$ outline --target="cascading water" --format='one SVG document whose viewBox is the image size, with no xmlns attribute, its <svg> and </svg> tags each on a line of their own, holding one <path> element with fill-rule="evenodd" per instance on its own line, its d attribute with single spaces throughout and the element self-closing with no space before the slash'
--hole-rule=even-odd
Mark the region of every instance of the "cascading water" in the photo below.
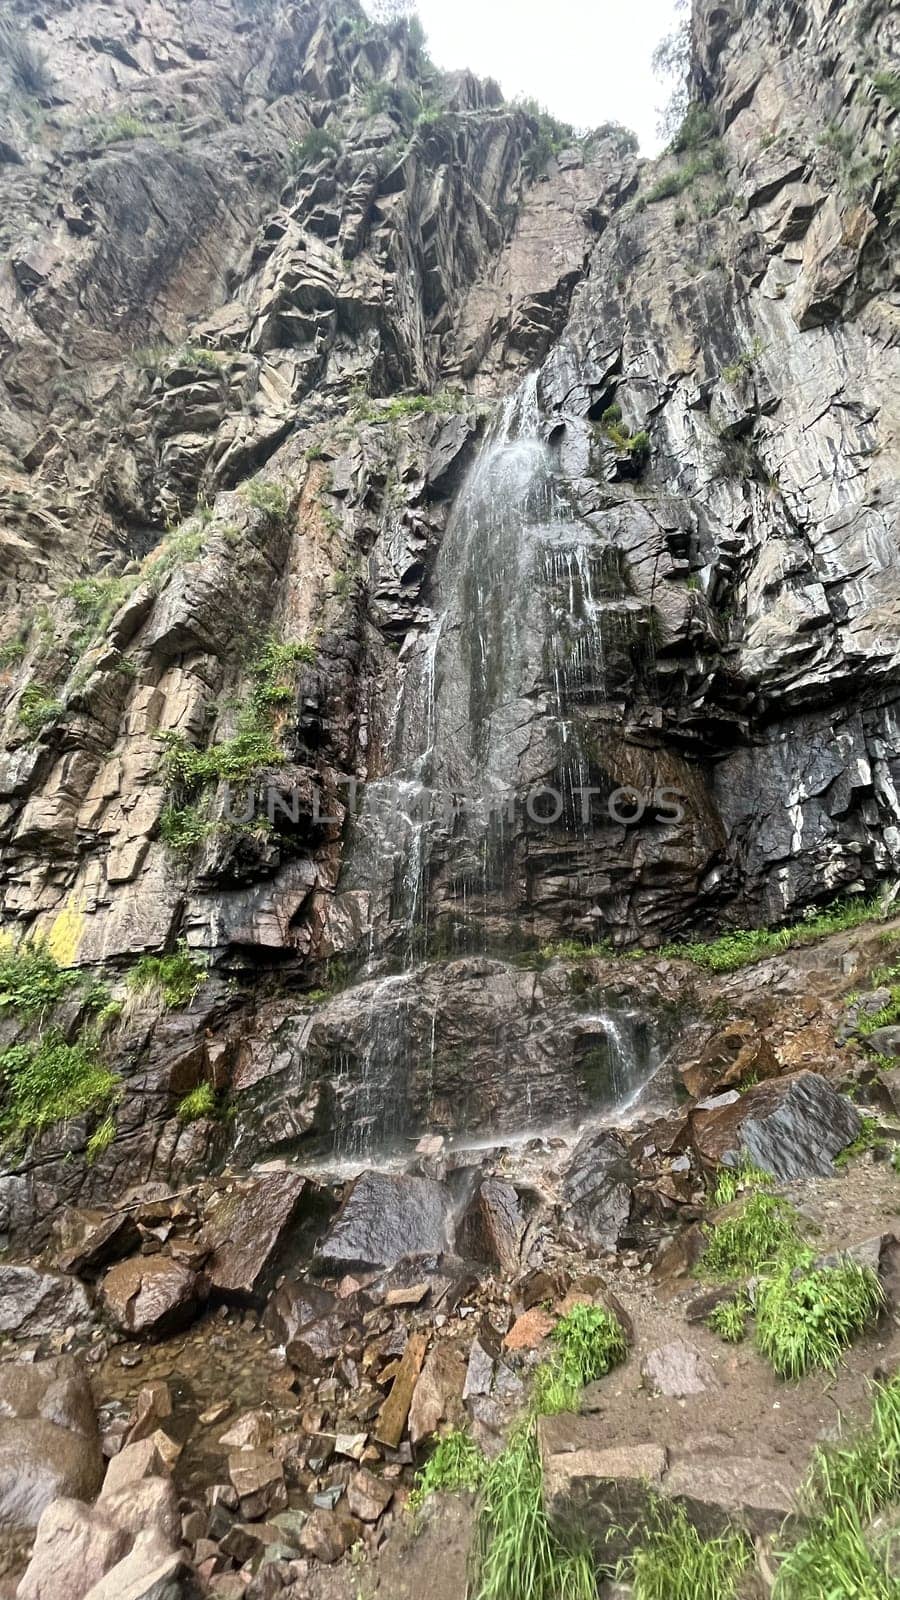
<svg viewBox="0 0 900 1600">
<path fill-rule="evenodd" d="M 407 660 L 395 710 L 390 773 L 367 787 L 336 901 L 353 904 L 367 919 L 365 1020 L 358 1032 L 352 1083 L 340 1082 L 339 1148 L 360 1154 L 431 1113 L 421 1090 L 442 1046 L 439 991 L 424 1021 L 410 999 L 428 957 L 509 952 L 516 887 L 537 859 L 543 872 L 564 872 L 569 894 L 578 899 L 577 862 L 593 826 L 581 798 L 590 785 L 592 732 L 605 704 L 604 638 L 607 609 L 621 606 L 624 592 L 615 555 L 600 544 L 592 528 L 574 513 L 540 411 L 535 374 L 509 399 L 480 450 L 452 512 L 433 575 L 433 619 Z M 582 1106 L 604 1076 L 611 1104 L 631 1094 L 659 1055 L 629 1040 L 630 1020 L 608 1023 L 607 1071 L 583 1074 Z M 547 1120 L 548 1102 L 538 1083 L 529 1081 L 519 1120 Z M 578 1039 L 596 1032 L 599 1019 L 591 1017 Z M 580 894 L 589 932 L 590 891 Z M 495 1047 L 502 1060 L 507 1038 L 500 1028 Z"/>
</svg>

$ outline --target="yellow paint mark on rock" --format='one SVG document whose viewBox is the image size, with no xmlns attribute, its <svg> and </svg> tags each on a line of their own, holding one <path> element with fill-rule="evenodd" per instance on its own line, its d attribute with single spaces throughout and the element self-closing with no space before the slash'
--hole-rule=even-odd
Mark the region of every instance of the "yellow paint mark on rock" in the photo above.
<svg viewBox="0 0 900 1600">
<path fill-rule="evenodd" d="M 74 965 L 84 929 L 85 919 L 82 902 L 69 900 L 54 919 L 47 937 L 47 948 L 60 967 L 69 967 Z"/>
</svg>

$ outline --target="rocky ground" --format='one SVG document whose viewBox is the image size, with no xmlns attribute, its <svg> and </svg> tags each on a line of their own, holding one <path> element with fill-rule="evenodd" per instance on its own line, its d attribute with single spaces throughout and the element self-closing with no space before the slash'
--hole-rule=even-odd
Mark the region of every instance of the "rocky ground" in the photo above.
<svg viewBox="0 0 900 1600">
<path fill-rule="evenodd" d="M 41 1257 L 0 1266 L 0 1321 L 6 1341 L 0 1375 L 0 1503 L 6 1592 L 22 1600 L 151 1594 L 403 1600 L 432 1572 L 434 1593 L 462 1600 L 474 1513 L 468 1496 L 412 1517 L 406 1505 L 415 1476 L 441 1432 L 464 1424 L 489 1456 L 501 1449 L 559 1316 L 579 1300 L 612 1308 L 628 1335 L 628 1361 L 584 1392 L 580 1412 L 541 1420 L 545 1499 L 551 1518 L 564 1523 L 575 1507 L 596 1534 L 611 1503 L 635 1505 L 645 1479 L 687 1505 L 704 1528 L 732 1519 L 756 1537 L 762 1582 L 816 1444 L 865 1411 L 870 1380 L 894 1371 L 900 1349 L 900 1250 L 895 1242 L 900 1188 L 889 1154 L 900 1134 L 900 1070 L 856 1036 L 854 1019 L 884 1002 L 868 981 L 900 930 L 896 922 L 838 935 L 723 977 L 700 977 L 708 1013 L 701 1033 L 673 1051 L 646 1107 L 636 1106 L 629 1126 L 600 1125 L 475 1152 L 428 1136 L 403 1170 L 370 1170 L 344 1182 L 306 1176 L 287 1160 L 223 1174 L 178 1191 L 148 1183 L 107 1210 L 63 1210 Z M 817 1253 L 853 1252 L 877 1265 L 888 1298 L 878 1325 L 854 1344 L 837 1373 L 779 1380 L 750 1343 L 726 1345 L 704 1322 L 717 1297 L 698 1268 L 717 1170 L 750 1152 L 797 1208 Z M 832 1164 L 854 1140 L 860 1153 Z"/>
</svg>

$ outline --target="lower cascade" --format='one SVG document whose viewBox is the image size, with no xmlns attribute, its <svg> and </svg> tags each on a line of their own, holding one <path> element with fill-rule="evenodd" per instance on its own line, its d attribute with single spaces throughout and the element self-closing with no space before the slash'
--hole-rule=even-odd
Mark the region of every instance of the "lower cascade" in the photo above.
<svg viewBox="0 0 900 1600">
<path fill-rule="evenodd" d="M 157 0 L 137 11 L 122 0 L 0 0 L 0 596 L 0 1600 L 577 1600 L 897 1600 L 900 1492 L 900 523 L 898 318 L 900 16 L 888 0 L 690 0 L 655 54 L 670 97 L 657 147 L 612 119 L 608 67 L 646 98 L 645 40 L 593 13 L 542 31 L 536 74 L 561 53 L 575 123 L 580 60 L 590 60 L 596 127 L 581 129 L 433 56 L 412 0 Z"/>
</svg>

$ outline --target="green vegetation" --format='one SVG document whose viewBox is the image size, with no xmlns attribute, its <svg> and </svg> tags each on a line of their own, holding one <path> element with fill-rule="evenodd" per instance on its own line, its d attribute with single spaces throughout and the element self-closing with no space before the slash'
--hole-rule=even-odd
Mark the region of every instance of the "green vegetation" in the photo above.
<svg viewBox="0 0 900 1600">
<path fill-rule="evenodd" d="M 206 979 L 206 967 L 192 956 L 186 944 L 182 941 L 175 951 L 167 955 L 142 957 L 126 978 L 129 988 L 137 994 L 158 994 L 162 999 L 166 1009 L 176 1009 L 190 1004 Z"/>
<path fill-rule="evenodd" d="M 340 154 L 342 146 L 340 139 L 336 134 L 324 128 L 311 128 L 301 139 L 290 144 L 287 153 L 287 164 L 292 175 L 297 176 L 310 166 L 320 164 L 328 155 L 336 157 Z"/>
<path fill-rule="evenodd" d="M 731 1204 L 743 1190 L 755 1191 L 768 1190 L 773 1186 L 773 1179 L 771 1175 L 756 1166 L 748 1156 L 744 1156 L 736 1166 L 722 1168 L 717 1175 L 716 1183 L 713 1195 L 713 1204 L 717 1207 L 723 1207 Z"/>
<path fill-rule="evenodd" d="M 266 707 L 274 707 L 291 702 L 296 694 L 296 667 L 302 664 L 312 664 L 316 658 L 316 648 L 310 641 L 280 641 L 273 635 L 269 635 L 251 670 L 257 682 L 253 692 L 253 704 L 260 710 Z"/>
<path fill-rule="evenodd" d="M 165 808 L 160 818 L 159 831 L 160 837 L 175 854 L 184 855 L 192 854 L 208 837 L 212 827 L 197 807 L 189 806 L 178 807 L 170 806 Z"/>
<path fill-rule="evenodd" d="M 756 337 L 750 348 L 740 353 L 736 360 L 722 369 L 722 378 L 732 386 L 745 376 L 753 372 L 757 361 L 763 350 L 762 338 Z"/>
<path fill-rule="evenodd" d="M 547 1520 L 543 1504 L 542 1466 L 534 1419 L 530 1416 L 515 1430 L 503 1452 L 488 1464 L 484 1479 L 476 1543 L 478 1579 L 474 1589 L 474 1600 L 571 1600 L 596 1600 L 596 1579 L 595 1567 L 587 1551 L 568 1552 L 553 1532 Z"/>
<path fill-rule="evenodd" d="M 94 120 L 90 125 L 90 131 L 99 143 L 107 145 L 152 135 L 153 130 L 145 121 L 129 112 L 123 112 L 108 120 Z"/>
<path fill-rule="evenodd" d="M 881 1028 L 894 1025 L 900 1021 L 900 983 L 890 983 L 890 993 L 889 998 L 877 1013 L 860 1015 L 856 1025 L 857 1031 L 862 1038 L 866 1038 Z"/>
<path fill-rule="evenodd" d="M 55 721 L 63 714 L 64 708 L 61 702 L 50 694 L 47 689 L 36 683 L 31 683 L 26 686 L 21 695 L 18 708 L 18 720 L 31 738 L 36 738 L 43 728 Z"/>
<path fill-rule="evenodd" d="M 790 948 L 815 942 L 834 933 L 850 930 L 882 915 L 878 897 L 839 902 L 824 911 L 808 913 L 802 921 L 774 930 L 762 928 L 725 933 L 712 942 L 674 942 L 663 946 L 658 953 L 662 957 L 688 960 L 712 972 L 727 973 Z"/>
<path fill-rule="evenodd" d="M 671 142 L 671 150 L 676 153 L 695 151 L 717 139 L 718 135 L 717 119 L 711 109 L 695 101 L 690 105 L 682 122 Z"/>
<path fill-rule="evenodd" d="M 871 82 L 878 95 L 887 101 L 893 110 L 900 110 L 900 71 L 893 70 L 891 71 L 880 71 L 872 74 Z"/>
<path fill-rule="evenodd" d="M 797 1380 L 813 1367 L 835 1371 L 846 1348 L 866 1327 L 875 1322 L 885 1300 L 877 1273 L 850 1260 L 834 1268 L 811 1268 L 811 1253 L 806 1252 L 801 1265 L 796 1258 L 786 1260 L 773 1277 L 766 1279 L 757 1286 L 755 1304 L 757 1345 L 779 1376 Z"/>
<path fill-rule="evenodd" d="M 650 438 L 645 429 L 631 436 L 622 425 L 622 408 L 616 401 L 605 409 L 600 420 L 600 427 L 604 436 L 621 453 L 629 453 L 639 465 L 643 465 L 650 456 Z"/>
<path fill-rule="evenodd" d="M 698 179 L 722 171 L 725 163 L 724 153 L 719 145 L 705 153 L 692 155 L 690 159 L 672 172 L 661 177 L 648 191 L 645 197 L 646 203 L 651 204 L 670 198 L 676 197 L 692 187 Z"/>
<path fill-rule="evenodd" d="M 595 1600 L 597 1576 L 593 1558 L 586 1548 L 566 1548 L 550 1527 L 544 1510 L 541 1461 L 535 1419 L 565 1398 L 573 1403 L 578 1397 L 569 1387 L 581 1373 L 585 1382 L 601 1376 L 626 1354 L 624 1336 L 616 1320 L 597 1307 L 577 1306 L 559 1321 L 553 1335 L 555 1350 L 547 1368 L 538 1368 L 529 1412 L 513 1432 L 504 1451 L 484 1467 L 481 1485 L 482 1493 L 476 1540 L 477 1575 L 473 1588 L 473 1600 Z"/>
<path fill-rule="evenodd" d="M 448 1491 L 477 1490 L 483 1482 L 487 1466 L 486 1458 L 466 1429 L 452 1429 L 440 1439 L 425 1466 L 416 1475 L 415 1484 L 408 1503 L 410 1511 L 416 1515 L 430 1494 L 442 1490 Z"/>
<path fill-rule="evenodd" d="M 289 502 L 286 490 L 280 485 L 256 477 L 243 486 L 240 492 L 250 505 L 264 513 L 271 522 L 280 522 L 286 517 L 289 507 Z"/>
<path fill-rule="evenodd" d="M 590 1305 L 576 1305 L 557 1325 L 551 1337 L 555 1346 L 554 1356 L 537 1371 L 534 1392 L 537 1409 L 543 1415 L 574 1409 L 583 1386 L 602 1377 L 625 1359 L 627 1352 L 625 1336 L 617 1319 L 604 1309 Z"/>
<path fill-rule="evenodd" d="M 4 1103 L 0 1118 L 0 1132 L 6 1140 L 16 1140 L 37 1134 L 50 1126 L 107 1108 L 117 1089 L 119 1081 L 100 1061 L 95 1049 L 83 1041 L 69 1044 L 58 1029 L 50 1029 L 36 1042 L 11 1046 L 0 1053 L 0 1080 L 4 1093 Z"/>
<path fill-rule="evenodd" d="M 616 1577 L 631 1582 L 634 1600 L 736 1600 L 742 1576 L 752 1561 L 752 1549 L 746 1537 L 737 1533 L 727 1533 L 716 1539 L 704 1540 L 688 1519 L 683 1507 L 656 1501 L 651 1515 L 646 1545 L 620 1563 Z"/>
<path fill-rule="evenodd" d="M 747 1323 L 751 1310 L 751 1303 L 748 1295 L 742 1290 L 735 1298 L 723 1301 L 714 1308 L 707 1319 L 707 1326 L 727 1343 L 739 1343 L 746 1337 Z"/>
<path fill-rule="evenodd" d="M 802 1246 L 797 1214 L 782 1198 L 763 1192 L 752 1195 L 738 1213 L 706 1228 L 707 1245 L 698 1267 L 701 1275 L 728 1280 L 757 1272 L 782 1260 L 795 1259 Z"/>
<path fill-rule="evenodd" d="M 49 1010 L 80 981 L 77 974 L 60 966 L 43 943 L 25 941 L 17 945 L 3 941 L 0 944 L 0 1012 L 12 1011 L 26 1018 L 38 1016 Z"/>
<path fill-rule="evenodd" d="M 561 940 L 541 946 L 537 954 L 542 962 L 550 962 L 556 960 L 575 961 L 585 961 L 598 958 L 612 954 L 612 945 L 608 943 L 583 944 L 574 940 Z"/>
<path fill-rule="evenodd" d="M 468 398 L 464 393 L 444 390 L 434 394 L 397 395 L 386 400 L 374 401 L 363 393 L 356 392 L 351 403 L 351 413 L 355 421 L 366 424 L 380 424 L 403 420 L 416 415 L 443 415 L 455 413 L 466 405 Z"/>
<path fill-rule="evenodd" d="M 185 1124 L 204 1119 L 213 1119 L 218 1115 L 219 1109 L 216 1095 L 212 1085 L 204 1081 L 183 1097 L 177 1105 L 176 1114 L 178 1120 Z"/>
<path fill-rule="evenodd" d="M 575 141 L 576 136 L 573 128 L 550 115 L 536 100 L 529 98 L 519 98 L 514 103 L 516 108 L 525 112 L 533 124 L 533 141 L 523 156 L 523 168 L 527 177 L 532 181 L 537 180 L 545 170 L 552 157 L 567 145 Z"/>
<path fill-rule="evenodd" d="M 835 1167 L 842 1167 L 848 1165 L 850 1161 L 881 1143 L 880 1124 L 876 1118 L 869 1116 L 863 1116 L 860 1131 L 856 1138 L 835 1158 Z"/>
<path fill-rule="evenodd" d="M 86 1164 L 91 1167 L 113 1143 L 116 1135 L 116 1125 L 114 1116 L 110 1113 L 104 1117 L 88 1140 L 85 1149 Z"/>
<path fill-rule="evenodd" d="M 25 640 L 19 638 L 8 641 L 0 647 L 0 670 L 4 670 L 17 665 L 24 659 L 27 648 Z"/>
<path fill-rule="evenodd" d="M 591 130 L 585 142 L 589 146 L 604 140 L 612 140 L 617 148 L 617 153 L 621 156 L 638 153 L 639 145 L 638 137 L 634 131 L 621 123 L 614 121 L 608 121 Z"/>
</svg>

